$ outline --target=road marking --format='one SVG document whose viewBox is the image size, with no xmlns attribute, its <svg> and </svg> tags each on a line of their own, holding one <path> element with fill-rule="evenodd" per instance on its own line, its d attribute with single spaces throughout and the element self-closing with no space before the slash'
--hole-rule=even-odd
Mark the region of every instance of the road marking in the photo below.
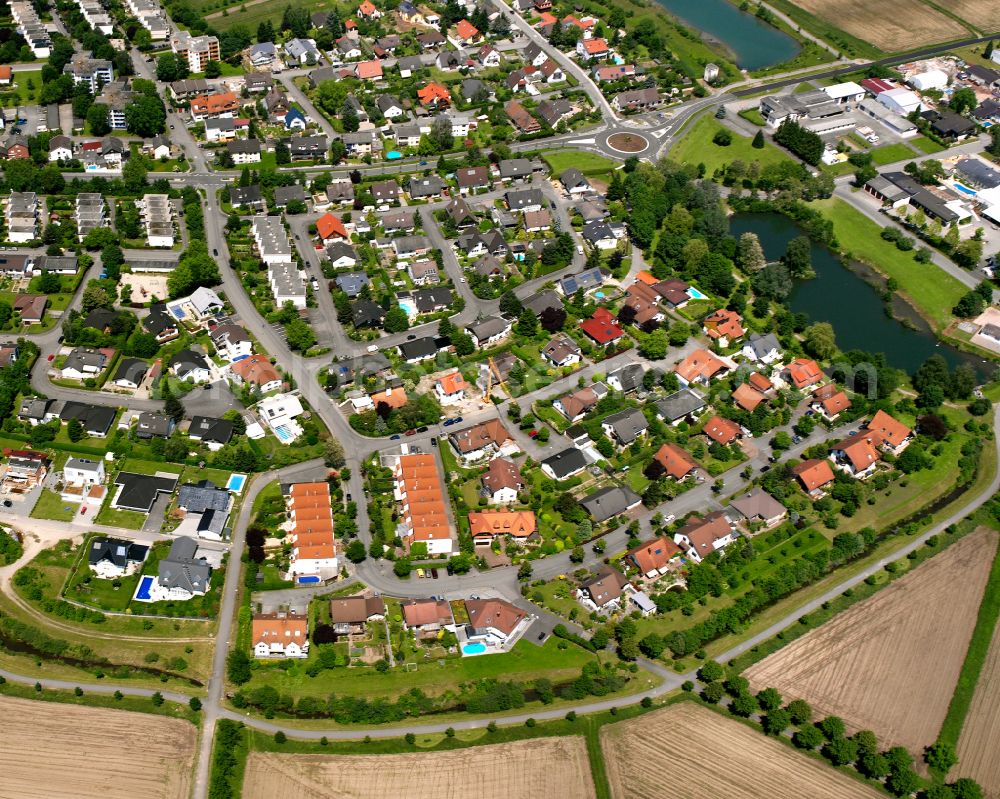
<svg viewBox="0 0 1000 799">
<path fill-rule="evenodd" d="M 591 144 L 595 144 L 596 140 L 593 138 L 588 138 L 590 139 L 585 139 L 571 140 L 566 143 L 571 144 L 577 144 L 582 145 Z"/>
</svg>

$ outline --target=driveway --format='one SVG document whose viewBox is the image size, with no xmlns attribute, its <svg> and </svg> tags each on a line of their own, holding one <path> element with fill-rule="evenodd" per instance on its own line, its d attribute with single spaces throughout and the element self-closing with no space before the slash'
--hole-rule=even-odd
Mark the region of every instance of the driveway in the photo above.
<svg viewBox="0 0 1000 799">
<path fill-rule="evenodd" d="M 225 380 L 219 380 L 201 388 L 197 388 L 182 398 L 183 403 L 188 416 L 199 415 L 218 418 L 222 416 L 226 411 L 234 409 L 242 411 L 243 407 Z"/>
</svg>

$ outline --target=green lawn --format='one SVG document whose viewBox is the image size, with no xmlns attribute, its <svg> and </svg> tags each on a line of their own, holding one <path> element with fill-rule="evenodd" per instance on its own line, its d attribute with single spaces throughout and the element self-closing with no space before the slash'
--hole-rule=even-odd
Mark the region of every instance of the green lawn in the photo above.
<svg viewBox="0 0 1000 799">
<path fill-rule="evenodd" d="M 917 149 L 926 154 L 931 154 L 940 152 L 946 149 L 936 142 L 922 135 L 918 135 L 909 142 L 917 148 Z"/>
<path fill-rule="evenodd" d="M 126 459 L 121 468 L 122 471 L 145 475 L 153 475 L 159 472 L 168 472 L 180 475 L 184 470 L 184 466 L 164 461 L 149 461 L 132 458 Z"/>
<path fill-rule="evenodd" d="M 565 170 L 571 167 L 576 167 L 586 176 L 606 181 L 610 180 L 610 173 L 619 166 L 613 161 L 605 157 L 589 152 L 570 150 L 545 151 L 542 156 L 551 169 L 554 176 L 558 177 Z"/>
<path fill-rule="evenodd" d="M 681 163 L 696 164 L 703 163 L 706 168 L 706 175 L 712 175 L 716 169 L 735 160 L 747 162 L 758 161 L 762 166 L 780 162 L 789 158 L 779 149 L 768 141 L 763 149 L 756 149 L 751 146 L 752 139 L 731 132 L 732 140 L 731 144 L 725 147 L 714 144 L 711 140 L 719 130 L 725 129 L 721 123 L 712 116 L 703 116 L 687 128 L 681 140 L 670 150 L 669 157 L 673 160 Z"/>
<path fill-rule="evenodd" d="M 70 522 L 78 511 L 79 505 L 62 501 L 59 494 L 49 489 L 42 489 L 40 496 L 30 515 L 33 518 Z"/>
<path fill-rule="evenodd" d="M 118 527 L 135 530 L 141 530 L 146 519 L 146 514 L 134 511 L 122 510 L 114 509 L 110 507 L 110 494 L 108 499 L 94 520 L 99 524 Z"/>
<path fill-rule="evenodd" d="M 16 84 L 16 90 L 23 103 L 35 103 L 42 87 L 41 73 L 41 69 L 38 70 L 20 71 L 14 74 L 14 80 Z M 28 84 L 30 79 L 33 88 L 29 89 Z"/>
<path fill-rule="evenodd" d="M 255 670 L 253 678 L 244 691 L 270 684 L 281 693 L 297 697 L 310 696 L 327 698 L 334 691 L 338 696 L 397 697 L 414 688 L 419 688 L 430 694 L 439 694 L 455 689 L 460 683 L 487 678 L 523 681 L 544 677 L 555 680 L 575 677 L 584 664 L 594 660 L 595 656 L 575 646 L 560 651 L 555 638 L 550 638 L 542 648 L 522 640 L 509 653 L 470 658 L 452 657 L 420 661 L 413 672 L 398 667 L 383 674 L 370 667 L 339 668 L 321 671 L 316 677 L 308 677 L 303 663 L 295 663 L 289 669 L 264 666 Z"/>
<path fill-rule="evenodd" d="M 870 151 L 872 157 L 873 165 L 880 166 L 900 161 L 909 160 L 914 157 L 914 152 L 904 143 L 898 142 L 885 146 L 876 148 Z"/>
<path fill-rule="evenodd" d="M 881 239 L 881 227 L 841 199 L 833 198 L 811 203 L 833 221 L 835 234 L 843 251 L 871 265 L 887 276 L 896 279 L 902 292 L 937 330 L 943 329 L 951 320 L 951 310 L 967 290 L 961 282 L 933 264 L 919 264 L 914 259 L 913 252 L 899 251 L 894 244 Z"/>
</svg>

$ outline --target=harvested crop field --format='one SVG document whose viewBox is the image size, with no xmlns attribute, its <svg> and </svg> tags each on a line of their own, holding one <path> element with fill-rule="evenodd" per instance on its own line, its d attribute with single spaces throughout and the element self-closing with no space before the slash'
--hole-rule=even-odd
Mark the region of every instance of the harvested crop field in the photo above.
<svg viewBox="0 0 1000 799">
<path fill-rule="evenodd" d="M 970 35 L 968 30 L 954 20 L 918 0 L 818 0 L 791 0 L 798 6 L 838 28 L 887 52 L 904 51 L 918 46 L 959 39 Z M 981 0 L 985 4 L 992 0 Z"/>
<path fill-rule="evenodd" d="M 960 777 L 971 777 L 980 783 L 988 799 L 1000 799 L 1000 714 L 996 713 L 1000 701 L 1000 625 L 994 631 L 990 648 L 985 661 L 962 729 L 957 748 L 959 762 L 949 776 L 951 780 Z"/>
<path fill-rule="evenodd" d="M 850 730 L 872 729 L 886 748 L 899 744 L 917 755 L 935 739 L 946 714 L 976 621 L 979 606 L 997 545 L 997 533 L 983 529 L 967 536 L 902 578 L 748 669 L 746 675 L 755 691 L 771 685 L 788 699 L 799 698 L 809 701 L 817 716 L 834 715 L 842 717 Z"/>
<path fill-rule="evenodd" d="M 684 702 L 632 720 L 602 727 L 601 741 L 613 799 L 651 799 L 658 796 L 676 799 L 799 799 L 803 797 L 822 797 L 826 799 L 874 799 L 882 795 L 871 788 L 791 749 L 787 746 L 739 722 L 690 702 Z"/>
<path fill-rule="evenodd" d="M 4 719 L 4 742 L 0 749 L 0 771 L 4 777 L 0 795 L 25 799 L 128 799 L 145 798 L 185 799 L 190 793 L 197 730 L 192 724 L 179 720 L 123 711 L 0 697 L 0 711 Z"/>
<path fill-rule="evenodd" d="M 958 17 L 980 29 L 984 35 L 988 34 L 997 30 L 998 20 L 998 12 L 996 0 L 949 0 L 945 7 Z"/>
<path fill-rule="evenodd" d="M 477 799 L 585 799 L 596 796 L 584 739 L 580 737 L 559 737 L 473 747 L 459 751 L 388 755 L 290 755 L 254 752 L 249 756 L 242 799 L 311 799 L 320 796 L 330 799 L 466 799 L 471 796 Z"/>
</svg>

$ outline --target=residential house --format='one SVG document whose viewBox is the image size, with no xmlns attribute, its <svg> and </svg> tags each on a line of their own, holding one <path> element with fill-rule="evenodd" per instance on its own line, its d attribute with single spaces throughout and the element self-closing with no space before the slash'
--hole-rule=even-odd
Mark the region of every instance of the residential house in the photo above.
<svg viewBox="0 0 1000 799">
<path fill-rule="evenodd" d="M 457 371 L 450 374 L 443 376 L 434 383 L 434 389 L 438 399 L 442 405 L 446 405 L 455 404 L 463 401 L 466 397 L 465 390 L 470 387 L 460 372 Z"/>
<path fill-rule="evenodd" d="M 524 489 L 525 483 L 517 464 L 505 457 L 495 457 L 490 462 L 485 472 L 481 475 L 482 493 L 494 504 L 511 504 L 518 501 L 518 493 Z"/>
<path fill-rule="evenodd" d="M 751 414 L 762 402 L 767 402 L 767 397 L 761 391 L 754 387 L 749 383 L 742 383 L 732 392 L 732 401 L 739 407 Z"/>
<path fill-rule="evenodd" d="M 645 416 L 638 408 L 630 408 L 629 409 L 612 414 L 604 418 L 601 425 L 604 432 L 617 446 L 622 447 L 628 446 L 645 436 L 648 426 Z"/>
<path fill-rule="evenodd" d="M 488 189 L 491 184 L 488 167 L 484 166 L 477 167 L 463 167 L 456 170 L 455 177 L 457 183 L 461 194 L 466 194 L 482 189 Z"/>
<path fill-rule="evenodd" d="M 600 569 L 597 574 L 581 583 L 577 591 L 577 599 L 589 610 L 604 613 L 609 613 L 619 609 L 623 590 L 628 583 L 624 575 L 612 567 L 606 566 Z"/>
<path fill-rule="evenodd" d="M 512 454 L 518 450 L 518 446 L 501 421 L 497 419 L 492 419 L 480 423 L 471 427 L 450 433 L 449 442 L 466 464 L 471 463 L 486 457 L 492 458 L 500 454 Z"/>
<path fill-rule="evenodd" d="M 645 371 L 642 365 L 637 363 L 630 363 L 607 374 L 605 381 L 613 390 L 626 394 L 634 392 L 642 388 Z"/>
<path fill-rule="evenodd" d="M 557 367 L 564 367 L 580 363 L 582 352 L 577 344 L 565 334 L 556 334 L 545 346 L 541 351 L 542 358 Z"/>
<path fill-rule="evenodd" d="M 912 440 L 912 430 L 901 423 L 883 410 L 878 410 L 870 421 L 865 424 L 866 431 L 865 436 L 872 439 L 873 443 L 882 450 L 897 456 L 903 452 Z"/>
<path fill-rule="evenodd" d="M 705 424 L 703 432 L 708 438 L 714 442 L 725 446 L 733 443 L 743 436 L 743 432 L 738 423 L 716 415 L 710 418 Z"/>
<path fill-rule="evenodd" d="M 386 609 L 383 599 L 378 596 L 355 596 L 330 600 L 330 621 L 336 635 L 360 634 L 364 633 L 367 623 L 373 621 L 381 621 L 385 619 Z"/>
<path fill-rule="evenodd" d="M 576 50 L 581 60 L 585 61 L 598 60 L 603 60 L 609 57 L 609 48 L 606 40 L 602 38 L 591 38 L 587 39 L 582 39 L 577 42 Z"/>
<path fill-rule="evenodd" d="M 596 523 L 602 523 L 615 517 L 624 515 L 641 504 L 641 497 L 627 486 L 609 486 L 595 492 L 580 500 L 580 505 L 584 507 Z"/>
<path fill-rule="evenodd" d="M 163 414 L 145 411 L 138 415 L 135 431 L 138 438 L 147 440 L 155 437 L 162 438 L 168 438 L 173 431 L 176 424 L 172 417 Z"/>
<path fill-rule="evenodd" d="M 149 370 L 149 366 L 145 361 L 135 358 L 122 358 L 118 365 L 114 375 L 112 381 L 115 386 L 134 390 L 138 388 L 145 378 Z"/>
<path fill-rule="evenodd" d="M 217 326 L 211 331 L 210 336 L 218 354 L 223 358 L 231 362 L 251 355 L 253 351 L 253 342 L 249 335 L 243 327 L 232 323 Z"/>
<path fill-rule="evenodd" d="M 691 353 L 674 367 L 674 371 L 677 375 L 681 385 L 685 387 L 695 384 L 702 384 L 706 385 L 713 379 L 724 376 L 731 368 L 727 363 L 707 350 L 699 349 Z"/>
<path fill-rule="evenodd" d="M 791 471 L 799 481 L 806 493 L 814 499 L 823 493 L 822 489 L 835 479 L 829 460 L 811 459 L 794 466 Z"/>
<path fill-rule="evenodd" d="M 584 320 L 579 327 L 587 336 L 600 346 L 608 346 L 620 340 L 625 334 L 615 321 L 610 311 L 603 307 L 598 307 L 594 312 L 591 318 Z"/>
<path fill-rule="evenodd" d="M 475 511 L 468 514 L 470 533 L 475 543 L 481 545 L 489 545 L 495 538 L 509 536 L 522 542 L 537 535 L 537 524 L 534 512 L 527 510 L 492 510 L 488 511 Z"/>
<path fill-rule="evenodd" d="M 734 513 L 734 518 L 746 525 L 756 529 L 770 529 L 781 523 L 788 515 L 787 509 L 759 486 L 754 488 L 748 493 L 731 501 L 730 506 Z"/>
<path fill-rule="evenodd" d="M 706 316 L 703 322 L 703 330 L 710 339 L 717 342 L 719 346 L 724 348 L 737 341 L 745 336 L 745 331 L 741 324 L 742 318 L 739 313 L 722 308 Z"/>
<path fill-rule="evenodd" d="M 508 320 L 498 316 L 490 316 L 469 325 L 467 329 L 477 347 L 481 349 L 495 345 L 507 338 L 512 330 L 512 323 Z"/>
<path fill-rule="evenodd" d="M 75 348 L 67 357 L 61 371 L 62 379 L 83 380 L 89 378 L 96 378 L 107 366 L 109 355 L 108 351 L 88 348 Z"/>
<path fill-rule="evenodd" d="M 543 473 L 555 480 L 565 480 L 583 471 L 587 465 L 587 461 L 582 451 L 575 447 L 570 447 L 541 461 L 540 466 Z"/>
<path fill-rule="evenodd" d="M 721 550 L 737 539 L 734 530 L 724 511 L 716 511 L 701 517 L 694 515 L 674 534 L 674 540 L 690 560 L 697 563 L 715 551 Z"/>
<path fill-rule="evenodd" d="M 579 421 L 591 410 L 595 407 L 601 398 L 607 394 L 606 388 L 598 384 L 578 389 L 557 399 L 553 403 L 553 408 L 561 414 L 571 422 Z"/>
<path fill-rule="evenodd" d="M 454 620 L 450 605 L 447 601 L 438 599 L 418 599 L 401 602 L 400 607 L 403 617 L 404 629 L 414 629 L 419 637 L 437 637 L 440 631 L 454 627 Z"/>
<path fill-rule="evenodd" d="M 653 462 L 657 463 L 663 470 L 662 474 L 679 482 L 695 472 L 698 466 L 688 453 L 679 446 L 668 442 L 663 444 L 653 456 Z M 660 470 L 653 468 L 651 462 L 650 468 L 654 473 Z"/>
<path fill-rule="evenodd" d="M 230 441 L 234 433 L 234 423 L 230 420 L 201 416 L 194 416 L 190 423 L 187 434 L 191 439 L 202 443 L 211 451 L 217 451 Z"/>
<path fill-rule="evenodd" d="M 291 612 L 276 612 L 265 614 L 255 614 L 252 619 L 251 636 L 254 657 L 259 659 L 268 658 L 307 658 L 309 649 L 308 618 L 299 616 Z"/>
<path fill-rule="evenodd" d="M 795 388 L 800 390 L 808 388 L 822 381 L 825 376 L 819 366 L 814 360 L 805 358 L 797 358 L 789 363 L 786 369 L 786 373 L 788 378 Z"/>
<path fill-rule="evenodd" d="M 834 464 L 846 473 L 858 479 L 863 479 L 873 474 L 877 467 L 879 459 L 878 449 L 872 437 L 865 435 L 853 435 L 833 445 L 830 457 Z"/>
<path fill-rule="evenodd" d="M 235 381 L 239 384 L 246 384 L 266 394 L 280 389 L 283 383 L 281 375 L 266 356 L 257 354 L 244 357 L 231 364 L 230 369 Z"/>
<path fill-rule="evenodd" d="M 665 99 L 654 87 L 634 90 L 627 90 L 616 95 L 611 102 L 612 106 L 620 112 L 642 111 L 661 106 Z"/>
<path fill-rule="evenodd" d="M 154 503 L 162 495 L 170 495 L 174 492 L 177 482 L 177 477 L 167 477 L 152 475 L 143 475 L 124 471 L 120 471 L 113 481 L 118 490 L 111 501 L 111 508 L 129 510 L 148 514 L 152 509 Z"/>
<path fill-rule="evenodd" d="M 464 603 L 469 622 L 466 628 L 466 635 L 470 641 L 484 641 L 489 647 L 498 645 L 509 647 L 521 635 L 525 632 L 533 617 L 505 600 L 497 598 L 488 598 L 484 599 L 467 599 Z"/>
<path fill-rule="evenodd" d="M 671 538 L 663 536 L 641 544 L 626 552 L 623 560 L 636 568 L 641 576 L 647 579 L 655 579 L 665 574 L 680 557 L 681 551 Z"/>
<path fill-rule="evenodd" d="M 119 578 L 136 571 L 146 559 L 149 549 L 148 545 L 122 539 L 101 536 L 91 539 L 88 551 L 88 566 L 100 579 L 112 579 Z"/>
<path fill-rule="evenodd" d="M 428 554 L 451 554 L 455 548 L 447 511 L 447 501 L 435 456 L 431 454 L 400 455 L 393 470 L 395 482 L 394 496 L 400 506 L 401 512 L 397 528 L 408 551 L 417 543 L 424 543 Z"/>
<path fill-rule="evenodd" d="M 593 190 L 590 183 L 580 170 L 574 167 L 564 170 L 559 179 L 564 191 L 571 197 L 591 192 Z"/>
<path fill-rule="evenodd" d="M 541 131 L 541 123 L 519 102 L 515 100 L 509 100 L 505 106 L 504 109 L 508 117 L 521 134 L 529 135 Z"/>
<path fill-rule="evenodd" d="M 563 295 L 569 297 L 581 290 L 585 292 L 598 288 L 604 283 L 605 275 L 600 268 L 595 267 L 591 269 L 587 269 L 579 273 L 565 277 L 557 282 L 557 288 Z"/>
<path fill-rule="evenodd" d="M 189 349 L 183 349 L 174 355 L 169 364 L 169 369 L 179 379 L 186 382 L 199 383 L 210 381 L 212 374 L 208 361 L 204 355 Z"/>
<path fill-rule="evenodd" d="M 742 350 L 743 356 L 751 361 L 769 364 L 779 359 L 782 354 L 781 346 L 776 336 L 770 332 L 763 334 L 756 332 L 751 332 L 744 343 Z"/>
<path fill-rule="evenodd" d="M 845 410 L 851 406 L 851 402 L 845 392 L 841 390 L 833 383 L 828 383 L 817 388 L 813 391 L 810 403 L 810 408 L 828 421 L 833 421 Z"/>
</svg>

